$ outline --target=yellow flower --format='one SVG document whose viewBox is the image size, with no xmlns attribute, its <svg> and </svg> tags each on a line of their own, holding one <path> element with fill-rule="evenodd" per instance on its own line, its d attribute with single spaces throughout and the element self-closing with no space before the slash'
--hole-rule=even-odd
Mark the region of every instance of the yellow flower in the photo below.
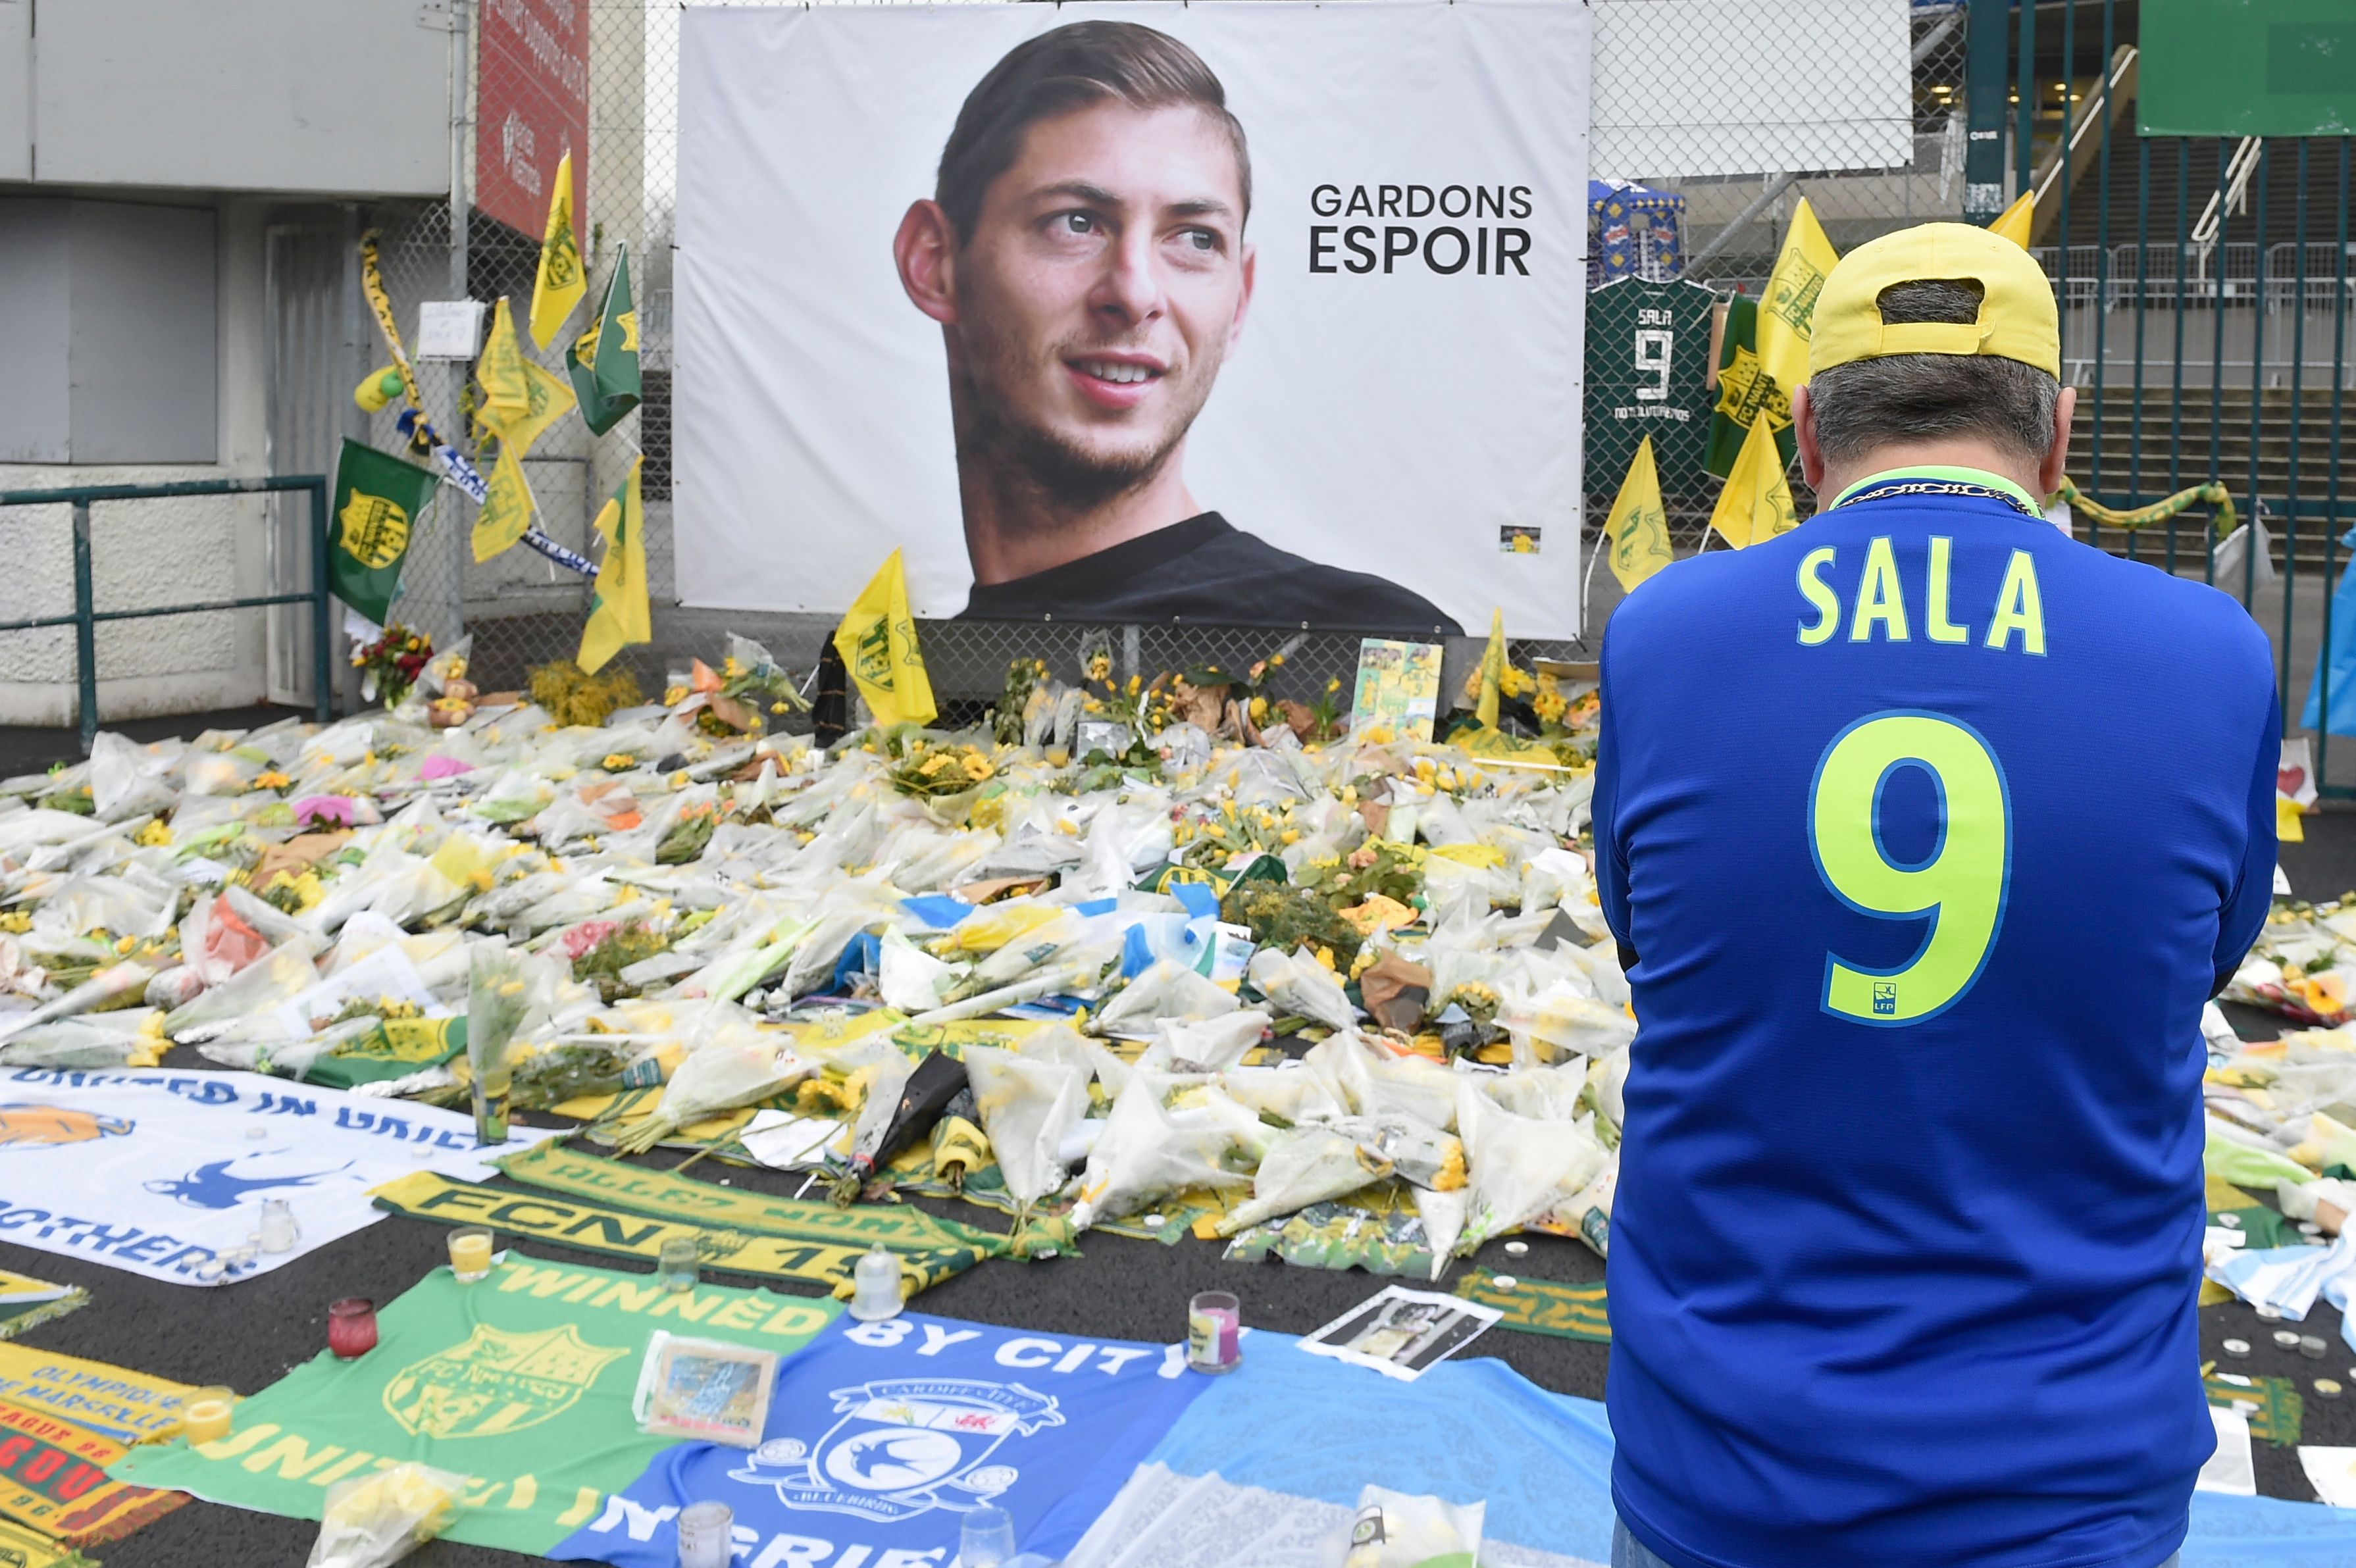
<svg viewBox="0 0 2356 1568">
<path fill-rule="evenodd" d="M 160 819 L 153 820 L 134 837 L 134 842 L 146 847 L 169 847 L 173 841 L 171 831 L 167 825 Z"/>
<path fill-rule="evenodd" d="M 685 699 L 689 688 L 683 685 L 674 685 L 666 688 L 663 697 L 664 706 L 674 706 Z"/>
<path fill-rule="evenodd" d="M 1268 703 L 1264 698 L 1254 697 L 1249 703 L 1250 717 L 1255 724 L 1264 721 L 1268 714 Z"/>
<path fill-rule="evenodd" d="M 637 759 L 629 753 L 616 752 L 605 755 L 600 765 L 608 772 L 626 771 L 637 766 Z"/>
<path fill-rule="evenodd" d="M 742 676 L 744 672 L 740 660 L 733 655 L 723 659 L 723 674 L 727 677 L 734 678 Z"/>
<path fill-rule="evenodd" d="M 771 714 L 782 715 L 788 711 L 788 705 L 781 700 L 772 704 L 770 710 Z"/>
<path fill-rule="evenodd" d="M 1100 681 L 1108 679 L 1110 674 L 1111 663 L 1108 655 L 1100 652 L 1091 656 L 1087 665 L 1087 675 L 1090 679 Z"/>
<path fill-rule="evenodd" d="M 1337 677 L 1328 680 L 1325 689 L 1329 696 L 1339 692 L 1341 686 L 1341 682 Z"/>
<path fill-rule="evenodd" d="M 0 933 L 17 934 L 29 931 L 31 924 L 31 913 L 19 909 L 0 912 Z"/>
<path fill-rule="evenodd" d="M 1142 685 L 1141 676 L 1133 673 L 1128 681 L 1127 689 L 1130 695 L 1134 697 L 1141 690 Z"/>
<path fill-rule="evenodd" d="M 969 776 L 977 782 L 984 781 L 993 775 L 994 769 L 991 763 L 977 752 L 970 752 L 965 757 L 963 765 Z"/>
<path fill-rule="evenodd" d="M 291 781 L 288 775 L 275 770 L 265 770 L 255 776 L 252 785 L 255 789 L 283 790 L 290 786 Z"/>
</svg>

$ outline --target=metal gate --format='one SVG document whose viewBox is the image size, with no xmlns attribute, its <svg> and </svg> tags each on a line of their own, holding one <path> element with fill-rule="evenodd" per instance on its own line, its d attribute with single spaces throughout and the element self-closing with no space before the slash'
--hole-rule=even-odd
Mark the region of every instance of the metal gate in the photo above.
<svg viewBox="0 0 2356 1568">
<path fill-rule="evenodd" d="M 2013 187 L 2040 194 L 2032 251 L 2053 279 L 2062 315 L 2065 377 L 2082 389 L 2070 472 L 2089 495 L 2112 508 L 2136 509 L 2206 481 L 2224 485 L 2246 531 L 2219 546 L 2196 508 L 2146 532 L 2097 528 L 2096 543 L 2181 574 L 2207 578 L 2242 600 L 2273 640 L 2286 734 L 2297 735 L 2329 708 L 2329 591 L 2350 557 L 2340 454 L 2351 326 L 2351 152 L 2348 138 L 2163 138 L 2136 134 L 2138 5 L 2115 0 L 2079 0 L 2016 9 L 2010 135 Z M 2330 784 L 2329 736 L 2316 735 L 2317 776 L 2326 795 L 2356 798 L 2356 784 Z"/>
</svg>

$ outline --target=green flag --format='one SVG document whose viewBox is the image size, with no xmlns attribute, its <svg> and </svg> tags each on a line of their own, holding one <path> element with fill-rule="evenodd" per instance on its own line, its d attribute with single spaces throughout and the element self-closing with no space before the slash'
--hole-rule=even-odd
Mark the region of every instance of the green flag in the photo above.
<svg viewBox="0 0 2356 1568">
<path fill-rule="evenodd" d="M 346 438 L 338 460 L 328 535 L 329 579 L 334 594 L 369 620 L 382 625 L 398 592 L 402 565 L 421 515 L 438 482 L 433 473 Z"/>
<path fill-rule="evenodd" d="M 370 1474 L 381 1460 L 412 1459 L 470 1477 L 464 1501 L 444 1534 L 454 1541 L 539 1557 L 600 1513 L 607 1495 L 627 1488 L 672 1438 L 640 1434 L 630 1409 L 643 1356 L 656 1329 L 789 1353 L 800 1349 L 841 1311 L 837 1303 L 704 1284 L 672 1293 L 653 1276 L 525 1259 L 512 1254 L 483 1281 L 464 1285 L 439 1266 L 378 1314 L 378 1346 L 350 1362 L 324 1350 L 270 1388 L 238 1403 L 230 1436 L 197 1446 L 177 1440 L 142 1445 L 114 1462 L 122 1478 L 286 1518 L 316 1519 L 336 1479 Z"/>
<path fill-rule="evenodd" d="M 596 319 L 565 357 L 583 419 L 593 433 L 602 435 L 639 403 L 641 393 L 638 326 L 628 278 L 626 246 L 619 247 L 616 266 Z"/>
<path fill-rule="evenodd" d="M 1796 447 L 1792 427 L 1789 392 L 1763 371 L 1756 351 L 1757 301 L 1738 293 L 1730 300 L 1719 354 L 1717 400 L 1711 418 L 1705 463 L 1708 472 L 1723 479 L 1730 474 L 1756 417 L 1764 413 L 1786 468 Z"/>
</svg>

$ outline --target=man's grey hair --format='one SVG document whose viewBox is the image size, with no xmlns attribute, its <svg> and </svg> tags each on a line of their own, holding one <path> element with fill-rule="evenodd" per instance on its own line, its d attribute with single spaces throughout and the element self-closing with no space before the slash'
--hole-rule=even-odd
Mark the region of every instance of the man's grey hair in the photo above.
<svg viewBox="0 0 2356 1568">
<path fill-rule="evenodd" d="M 1891 443 L 1969 434 L 1988 438 L 2018 456 L 2041 461 L 2051 448 L 2060 383 L 2043 370 L 2014 359 L 1985 355 L 1904 354 L 1847 363 L 1817 373 L 1809 383 L 1817 441 L 1827 463 L 1851 465 L 1877 447 Z M 1883 323 L 1976 323 L 1984 290 L 1972 280 L 1919 280 L 1894 284 L 1879 296 Z"/>
</svg>

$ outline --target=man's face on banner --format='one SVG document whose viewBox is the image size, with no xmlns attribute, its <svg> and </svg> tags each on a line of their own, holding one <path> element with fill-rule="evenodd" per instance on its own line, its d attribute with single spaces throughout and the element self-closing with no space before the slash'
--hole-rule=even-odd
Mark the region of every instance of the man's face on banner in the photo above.
<svg viewBox="0 0 2356 1568">
<path fill-rule="evenodd" d="M 1182 440 L 1206 400 L 1225 357 L 1239 336 L 1251 289 L 1253 257 L 1243 240 L 1243 202 L 1235 148 L 1218 121 L 1192 105 L 1143 110 L 1106 103 L 1030 126 L 1018 160 L 988 187 L 971 238 L 959 247 L 952 267 L 955 320 L 949 330 L 981 425 L 1042 478 L 1083 491 L 1114 493 L 1150 478 Z"/>
</svg>

